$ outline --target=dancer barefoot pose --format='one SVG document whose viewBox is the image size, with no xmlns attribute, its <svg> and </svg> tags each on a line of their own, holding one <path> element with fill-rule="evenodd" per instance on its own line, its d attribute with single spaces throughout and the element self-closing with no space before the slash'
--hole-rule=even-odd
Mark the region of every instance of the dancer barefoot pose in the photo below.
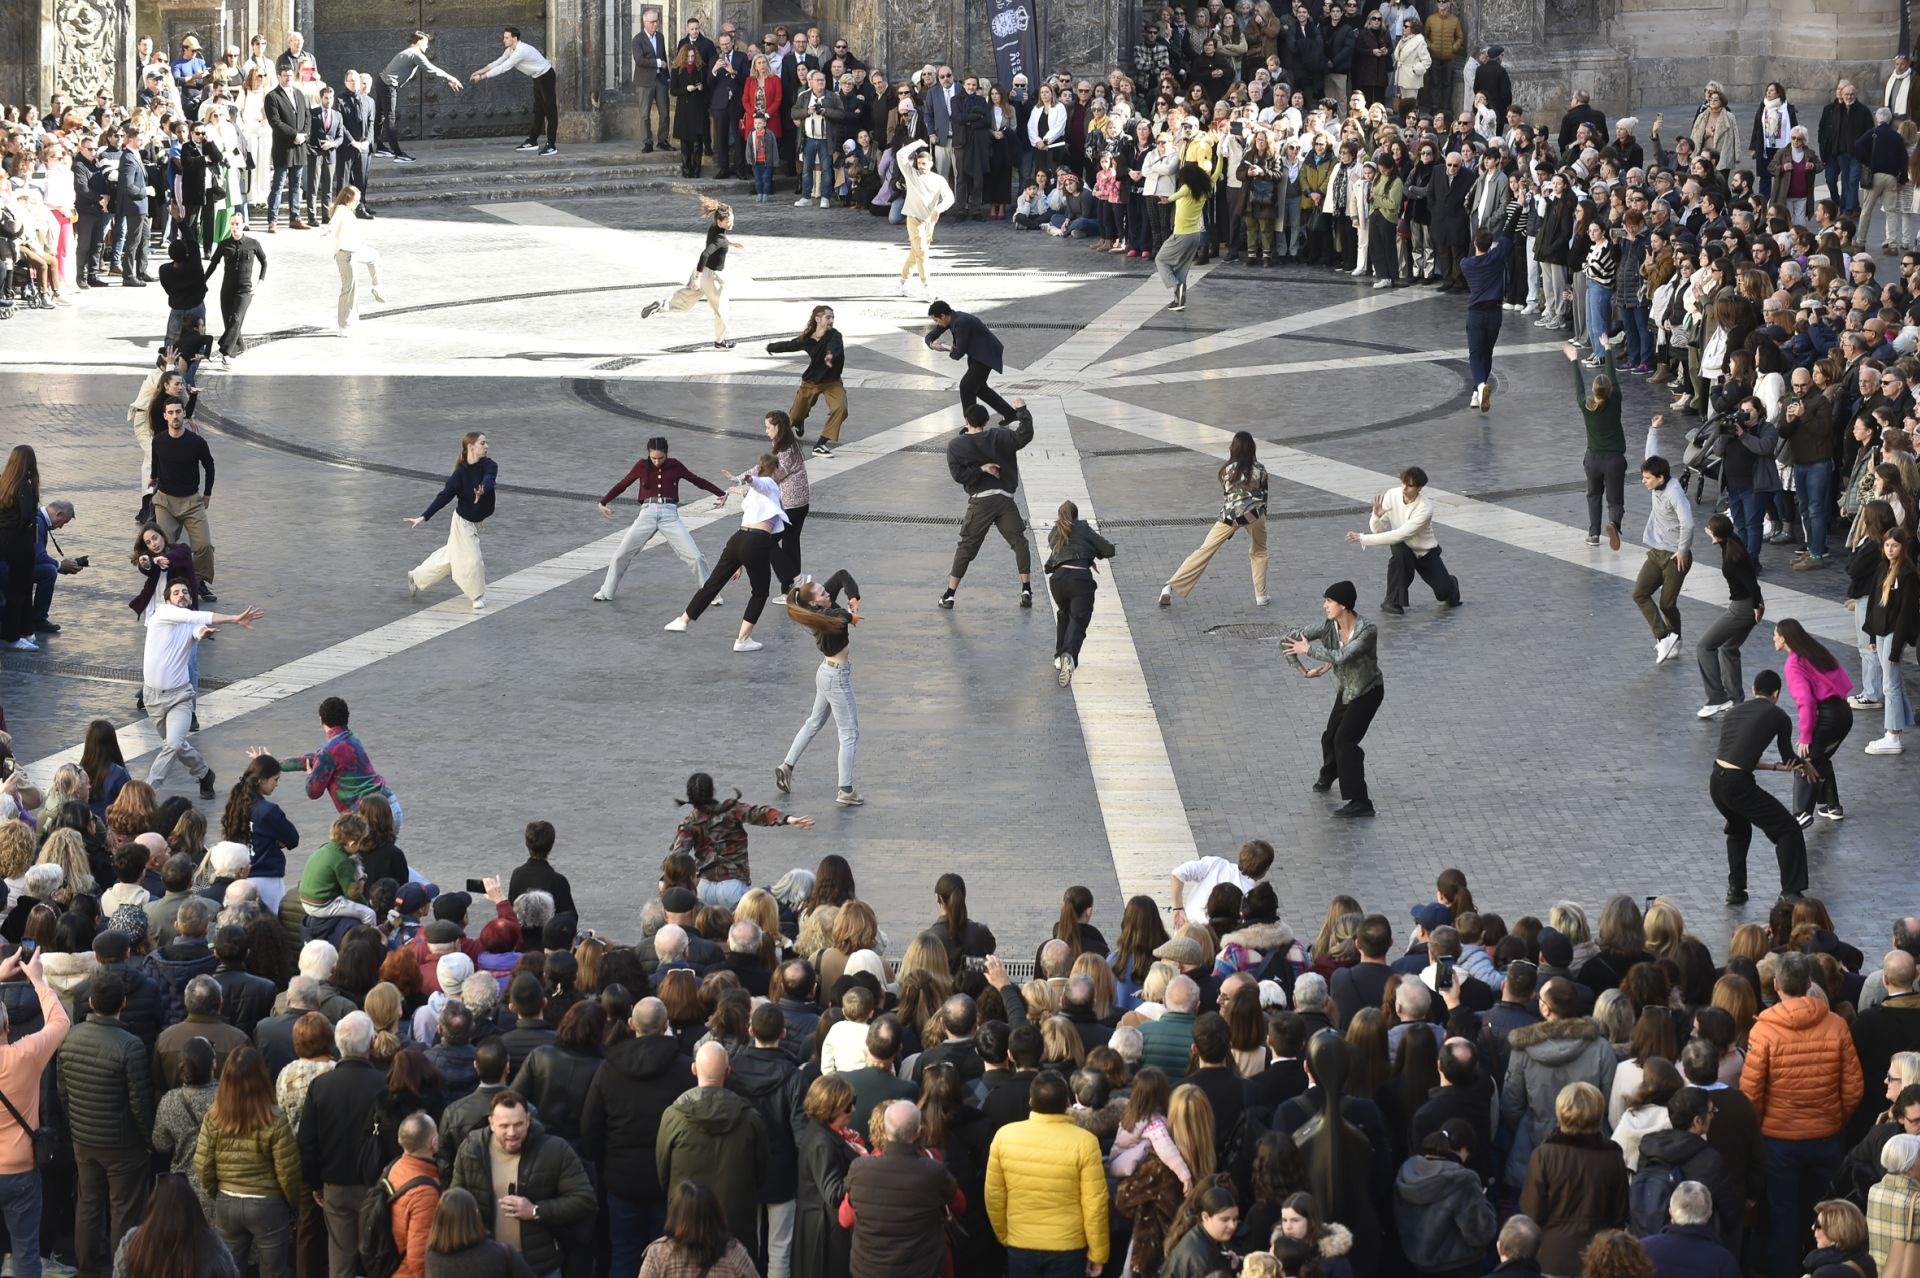
<svg viewBox="0 0 1920 1278">
<path fill-rule="evenodd" d="M 773 477 L 779 465 L 773 454 L 762 454 L 753 475 L 727 476 L 738 485 L 731 491 L 743 494 L 742 525 L 728 542 L 715 569 L 690 600 L 685 611 L 663 628 L 667 632 L 682 633 L 717 599 L 722 585 L 740 571 L 746 571 L 751 591 L 733 649 L 737 652 L 759 651 L 764 645 L 750 637 L 769 596 L 771 568 L 770 564 L 775 538 L 787 525 L 779 498 L 780 489 Z"/>
<path fill-rule="evenodd" d="M 485 609 L 486 569 L 478 538 L 478 526 L 494 513 L 497 466 L 490 458 L 488 441 L 484 432 L 472 431 L 464 435 L 454 469 L 440 493 L 420 516 L 403 520 L 411 529 L 422 525 L 451 500 L 455 505 L 447 543 L 433 552 L 407 575 L 409 594 L 414 596 L 451 574 L 457 587 L 470 601 L 474 612 Z"/>
<path fill-rule="evenodd" d="M 846 395 L 842 379 L 844 371 L 844 346 L 842 335 L 834 326 L 834 312 L 830 306 L 821 305 L 814 307 L 807 326 L 797 338 L 769 343 L 765 348 L 769 354 L 804 352 L 810 357 L 789 412 L 794 437 L 803 439 L 806 420 L 815 402 L 823 396 L 828 403 L 829 415 L 813 451 L 814 456 L 830 457 L 848 413 Z"/>
<path fill-rule="evenodd" d="M 666 437 L 653 437 L 648 441 L 646 456 L 637 461 L 625 477 L 602 497 L 597 508 L 607 519 L 615 518 L 609 505 L 630 485 L 638 484 L 639 513 L 610 560 L 602 588 L 592 596 L 594 601 L 612 601 L 629 562 L 656 534 L 664 536 L 678 558 L 692 570 L 697 587 L 705 580 L 710 568 L 680 515 L 678 489 L 682 480 L 714 494 L 724 506 L 727 492 L 693 473 L 680 462 L 668 456 L 669 448 Z"/>
<path fill-rule="evenodd" d="M 686 286 L 662 301 L 649 302 L 639 316 L 644 320 L 664 309 L 674 312 L 686 311 L 704 298 L 714 315 L 714 349 L 732 349 L 735 343 L 731 337 L 729 323 L 730 304 L 723 275 L 728 249 L 742 246 L 727 237 L 734 224 L 733 212 L 728 205 L 700 196 L 701 211 L 710 218 L 705 244 Z"/>
<path fill-rule="evenodd" d="M 1044 566 L 1057 612 L 1055 665 L 1060 687 L 1069 687 L 1092 615 L 1096 585 L 1097 559 L 1112 559 L 1116 553 L 1114 546 L 1082 519 L 1074 502 L 1062 502 L 1050 540 L 1051 553 Z"/>
<path fill-rule="evenodd" d="M 859 623 L 860 591 L 857 582 L 843 568 L 823 583 L 803 582 L 788 591 L 786 605 L 789 618 L 810 630 L 824 658 L 815 676 L 816 695 L 810 714 L 798 731 L 783 762 L 775 767 L 775 782 L 783 794 L 791 793 L 792 774 L 805 750 L 831 713 L 839 736 L 837 804 L 856 807 L 865 801 L 854 789 L 853 772 L 859 732 L 850 660 L 850 627 Z M 841 608 L 837 599 L 844 590 L 849 603 Z"/>
</svg>

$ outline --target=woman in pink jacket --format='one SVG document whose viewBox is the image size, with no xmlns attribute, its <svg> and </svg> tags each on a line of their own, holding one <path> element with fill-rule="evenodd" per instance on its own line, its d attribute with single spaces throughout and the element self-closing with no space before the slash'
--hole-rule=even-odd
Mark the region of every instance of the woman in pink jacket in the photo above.
<svg viewBox="0 0 1920 1278">
<path fill-rule="evenodd" d="M 1853 713 L 1847 699 L 1854 687 L 1838 660 L 1796 620 L 1783 618 L 1775 624 L 1774 647 L 1788 653 L 1783 678 L 1796 706 L 1798 754 L 1816 769 L 1820 779 L 1817 787 L 1800 774 L 1795 775 L 1793 806 L 1796 819 L 1803 828 L 1811 825 L 1816 814 L 1837 822 L 1845 817 L 1839 800 L 1833 756 L 1853 727 Z"/>
</svg>

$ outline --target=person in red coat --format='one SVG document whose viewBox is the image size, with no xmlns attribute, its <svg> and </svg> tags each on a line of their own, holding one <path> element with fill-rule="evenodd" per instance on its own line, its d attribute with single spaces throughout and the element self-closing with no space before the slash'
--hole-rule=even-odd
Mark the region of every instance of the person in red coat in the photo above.
<svg viewBox="0 0 1920 1278">
<path fill-rule="evenodd" d="M 777 138 L 783 135 L 784 116 L 780 109 L 783 101 L 783 87 L 779 76 L 772 72 L 765 54 L 755 54 L 752 58 L 750 76 L 743 87 L 741 131 L 744 136 L 750 136 L 755 113 L 764 113 L 768 118 L 768 128 Z"/>
</svg>

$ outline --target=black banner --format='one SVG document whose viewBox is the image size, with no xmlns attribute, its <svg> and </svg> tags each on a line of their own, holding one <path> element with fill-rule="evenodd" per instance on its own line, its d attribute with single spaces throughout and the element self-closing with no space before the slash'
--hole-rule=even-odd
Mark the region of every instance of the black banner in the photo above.
<svg viewBox="0 0 1920 1278">
<path fill-rule="evenodd" d="M 991 33 L 997 69 L 997 83 L 1009 93 L 1015 75 L 1026 75 L 1031 85 L 1038 82 L 1037 49 L 1037 20 L 1034 0 L 991 0 Z"/>
</svg>

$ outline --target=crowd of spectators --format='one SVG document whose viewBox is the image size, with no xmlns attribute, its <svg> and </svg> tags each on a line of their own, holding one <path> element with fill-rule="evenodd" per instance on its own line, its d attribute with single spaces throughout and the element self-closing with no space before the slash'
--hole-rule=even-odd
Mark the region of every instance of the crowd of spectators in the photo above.
<svg viewBox="0 0 1920 1278">
<path fill-rule="evenodd" d="M 681 1275 L 841 1276 L 1263 1273 L 1308 1276 L 1765 1274 L 1876 1278 L 1920 1261 L 1919 918 L 1897 919 L 1879 962 L 1837 935 L 1819 900 L 1786 901 L 1710 946 L 1669 898 L 1540 902 L 1508 922 L 1447 868 L 1428 899 L 1378 912 L 1343 894 L 1298 933 L 1283 918 L 1267 843 L 1170 868 L 1172 913 L 1145 894 L 1126 900 L 1110 942 L 1093 892 L 1067 888 L 1053 930 L 1014 960 L 953 872 L 935 881 L 927 918 L 879 919 L 840 855 L 768 880 L 751 872 L 744 830 L 784 818 L 728 799 L 688 820 L 632 930 L 583 931 L 553 826 L 529 825 L 526 862 L 470 891 L 438 889 L 409 867 L 381 798 L 343 812 L 285 893 L 253 843 L 282 850 L 291 828 L 254 779 L 243 780 L 216 833 L 186 799 L 162 802 L 101 752 L 21 795 L 1 827 L 0 1090 L 19 1118 L 0 1128 L 0 1201 L 16 1275 L 35 1275 L 42 1253 L 87 1275 Z M 691 846 L 726 826 L 728 878 Z M 342 880 L 351 910 L 318 904 Z"/>
</svg>

